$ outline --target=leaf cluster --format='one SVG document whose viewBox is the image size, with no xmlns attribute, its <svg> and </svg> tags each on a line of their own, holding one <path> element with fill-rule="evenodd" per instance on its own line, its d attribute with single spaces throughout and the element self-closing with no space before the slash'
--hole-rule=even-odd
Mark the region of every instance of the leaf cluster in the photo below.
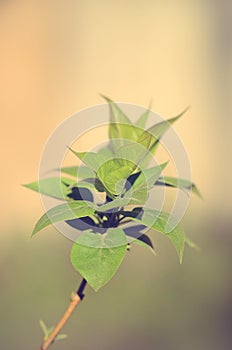
<svg viewBox="0 0 232 350">
<path fill-rule="evenodd" d="M 116 103 L 105 97 L 110 109 L 109 136 L 109 143 L 97 152 L 79 152 L 69 148 L 83 164 L 79 166 L 63 167 L 59 170 L 60 176 L 44 179 L 24 185 L 28 188 L 54 198 L 59 199 L 62 203 L 49 210 L 39 219 L 34 228 L 33 235 L 53 223 L 64 221 L 69 225 L 83 232 L 73 245 L 71 252 L 71 260 L 72 264 L 96 291 L 106 284 L 117 271 L 131 245 L 137 244 L 154 251 L 151 239 L 142 231 L 146 228 L 154 229 L 167 237 L 173 244 L 178 254 L 180 262 L 182 262 L 185 243 L 188 242 L 182 227 L 175 224 L 175 219 L 171 217 L 169 213 L 157 211 L 151 208 L 145 208 L 145 204 L 149 195 L 149 191 L 156 186 L 166 186 L 174 188 L 179 188 L 185 191 L 192 191 L 200 197 L 198 189 L 191 181 L 172 177 L 162 176 L 162 172 L 169 162 L 151 167 L 149 165 L 159 145 L 161 138 L 168 128 L 184 114 L 186 110 L 176 117 L 158 123 L 146 129 L 150 109 L 145 110 L 134 125 Z M 104 196 L 104 203 L 95 203 L 95 195 L 100 193 Z"/>
</svg>

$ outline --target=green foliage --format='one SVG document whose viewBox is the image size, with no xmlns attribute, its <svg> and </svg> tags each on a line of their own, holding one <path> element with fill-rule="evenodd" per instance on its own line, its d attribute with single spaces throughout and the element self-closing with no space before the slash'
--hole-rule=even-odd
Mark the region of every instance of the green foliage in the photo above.
<svg viewBox="0 0 232 350">
<path fill-rule="evenodd" d="M 111 279 L 118 269 L 126 254 L 127 246 L 127 240 L 124 231 L 119 228 L 111 228 L 106 234 L 102 234 L 87 232 L 79 237 L 72 248 L 71 255 L 71 261 L 75 269 L 79 271 L 85 278 L 95 291 L 99 290 L 103 286 Z"/>
<path fill-rule="evenodd" d="M 175 220 L 170 214 L 150 209 L 134 208 L 137 210 L 131 211 L 123 211 L 122 213 L 124 217 L 129 217 L 134 220 L 163 234 L 170 239 L 174 246 L 177 252 L 179 257 L 180 263 L 182 263 L 183 256 L 185 243 L 185 235 L 183 230 L 180 225 L 176 225 Z"/>
<path fill-rule="evenodd" d="M 44 335 L 44 341 L 46 341 L 54 329 L 54 327 L 50 327 L 48 328 L 44 322 L 45 321 L 41 320 L 39 321 L 40 325 L 40 326 Z M 55 340 L 55 341 L 62 340 L 67 338 L 67 335 L 65 334 L 58 334 Z"/>
<path fill-rule="evenodd" d="M 81 179 L 85 178 L 92 177 L 94 174 L 93 170 L 85 166 L 79 166 L 81 167 L 76 166 L 72 166 L 70 167 L 62 167 L 60 170 L 61 172 L 65 174 L 67 174 L 75 178 L 81 178 Z M 58 170 L 59 172 L 59 169 L 57 169 Z"/>
<path fill-rule="evenodd" d="M 161 233 L 171 241 L 175 248 L 181 264 L 186 243 L 196 249 L 196 245 L 185 236 L 183 229 L 170 214 L 157 211 L 151 208 L 144 208 L 150 190 L 156 186 L 166 186 L 192 192 L 200 196 L 197 186 L 188 180 L 165 176 L 161 175 L 168 162 L 148 168 L 149 163 L 157 149 L 161 138 L 168 128 L 184 114 L 186 110 L 176 117 L 156 124 L 146 130 L 146 125 L 150 111 L 150 107 L 139 117 L 136 123 L 132 123 L 118 105 L 108 98 L 104 97 L 109 105 L 110 111 L 109 136 L 109 143 L 97 152 L 78 152 L 69 148 L 84 165 L 67 167 L 62 167 L 59 172 L 69 177 L 48 178 L 25 185 L 28 188 L 63 201 L 63 203 L 48 210 L 39 220 L 36 224 L 32 236 L 52 223 L 63 221 L 69 223 L 77 219 L 82 223 L 91 223 L 78 238 L 71 249 L 71 260 L 72 264 L 96 291 L 102 287 L 111 279 L 118 269 L 131 245 L 137 244 L 154 252 L 153 244 L 149 237 L 143 232 L 143 228 L 148 227 Z M 95 204 L 92 192 L 104 194 L 105 201 Z M 81 196 L 84 192 L 88 194 L 88 200 Z M 134 223 L 139 226 L 128 226 Z"/>
<path fill-rule="evenodd" d="M 161 173 L 168 163 L 167 161 L 166 163 L 156 166 L 152 168 L 145 169 L 135 174 L 128 178 L 129 183 L 133 176 L 136 178 L 136 179 L 130 188 L 125 195 L 125 197 L 130 198 L 128 204 L 142 204 L 146 202 L 148 195 L 149 191 L 155 184 Z"/>
<path fill-rule="evenodd" d="M 63 178 L 56 177 L 54 178 L 48 178 L 42 179 L 38 181 L 23 185 L 24 186 L 32 190 L 51 197 L 63 200 L 66 199 L 70 191 L 70 186 L 71 186 L 75 183 L 74 180 L 67 178 L 61 177 Z"/>
<path fill-rule="evenodd" d="M 97 172 L 97 176 L 100 181 L 103 185 L 109 195 L 114 195 L 112 196 L 118 195 L 122 193 L 125 182 L 128 177 L 132 174 L 136 167 L 134 163 L 127 161 L 127 164 L 124 164 L 124 160 L 122 159 L 111 159 L 104 163 L 100 166 Z"/>
<path fill-rule="evenodd" d="M 189 180 L 172 177 L 164 176 L 163 178 L 159 179 L 159 183 L 164 185 L 176 188 L 179 188 L 183 190 L 189 190 L 201 198 L 202 198 L 201 194 L 195 184 L 190 181 Z"/>
<path fill-rule="evenodd" d="M 84 201 L 79 200 L 79 201 L 68 202 L 57 206 L 53 208 L 48 210 L 39 220 L 36 224 L 32 234 L 33 235 L 48 226 L 52 223 L 79 218 L 85 217 L 90 215 L 94 213 L 95 210 Z"/>
</svg>

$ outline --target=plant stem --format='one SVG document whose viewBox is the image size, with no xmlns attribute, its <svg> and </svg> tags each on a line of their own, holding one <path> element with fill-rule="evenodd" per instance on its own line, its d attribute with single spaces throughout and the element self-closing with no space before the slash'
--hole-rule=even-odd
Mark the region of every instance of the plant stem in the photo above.
<svg viewBox="0 0 232 350">
<path fill-rule="evenodd" d="M 46 350 L 55 340 L 57 336 L 58 335 L 65 324 L 69 319 L 71 315 L 80 301 L 84 298 L 84 294 L 83 293 L 87 283 L 86 279 L 82 279 L 82 281 L 76 293 L 72 293 L 71 296 L 69 305 L 67 309 L 57 324 L 52 332 L 46 340 L 45 339 L 43 343 L 41 346 L 40 350 Z"/>
</svg>

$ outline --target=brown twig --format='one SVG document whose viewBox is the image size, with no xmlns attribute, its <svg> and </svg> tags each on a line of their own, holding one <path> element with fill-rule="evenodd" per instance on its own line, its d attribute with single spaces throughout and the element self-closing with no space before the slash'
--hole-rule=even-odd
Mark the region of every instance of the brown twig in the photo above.
<svg viewBox="0 0 232 350">
<path fill-rule="evenodd" d="M 41 346 L 40 350 L 47 350 L 50 345 L 54 342 L 57 336 L 58 335 L 65 324 L 69 319 L 76 307 L 79 303 L 84 297 L 83 291 L 87 283 L 85 279 L 83 279 L 79 288 L 77 292 L 76 293 L 72 293 L 71 296 L 69 305 L 67 309 L 58 323 L 55 327 L 54 329 L 47 339 L 45 340 Z"/>
</svg>

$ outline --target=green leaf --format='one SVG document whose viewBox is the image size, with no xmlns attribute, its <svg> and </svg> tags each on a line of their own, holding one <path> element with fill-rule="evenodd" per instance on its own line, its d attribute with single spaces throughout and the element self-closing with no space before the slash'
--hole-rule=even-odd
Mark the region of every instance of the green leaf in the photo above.
<svg viewBox="0 0 232 350">
<path fill-rule="evenodd" d="M 132 182 L 132 185 L 130 189 L 126 192 L 125 197 L 130 198 L 129 204 L 144 204 L 147 199 L 148 195 L 148 191 L 152 188 L 162 172 L 168 163 L 169 162 L 164 163 L 148 169 L 145 169 L 138 173 L 136 173 L 132 175 L 128 178 L 128 183 Z M 133 183 L 133 178 L 135 178 L 135 180 Z"/>
<path fill-rule="evenodd" d="M 149 237 L 148 236 L 144 234 L 145 235 L 142 235 L 138 238 L 133 240 L 133 244 L 134 243 L 140 246 L 148 249 L 155 255 L 156 255 L 156 253 L 153 246 L 151 241 Z"/>
<path fill-rule="evenodd" d="M 139 137 L 143 134 L 144 130 L 140 128 L 133 125 L 118 123 L 111 123 L 109 127 L 111 131 L 110 139 L 110 143 L 111 147 L 114 151 L 128 143 L 128 141 L 133 142 L 138 142 Z"/>
<path fill-rule="evenodd" d="M 125 114 L 118 106 L 114 101 L 107 97 L 103 95 L 101 95 L 106 101 L 109 105 L 110 109 L 110 122 L 114 123 L 131 124 L 131 122 L 130 120 Z"/>
<path fill-rule="evenodd" d="M 107 97 L 103 96 L 104 99 L 108 102 L 110 109 L 110 116 L 109 133 L 109 137 L 111 141 L 111 145 L 113 144 L 115 149 L 114 139 L 118 139 L 118 144 L 120 143 L 120 147 L 124 145 L 124 140 L 127 139 L 137 141 L 139 137 L 143 133 L 143 129 L 140 125 L 132 124 L 130 120 L 125 114 L 118 106 L 116 103 Z M 145 121 L 146 123 L 147 115 L 147 110 L 141 117 L 140 121 L 138 121 L 138 124 L 144 124 Z M 119 140 L 120 138 L 121 140 L 120 142 Z"/>
<path fill-rule="evenodd" d="M 150 112 L 151 106 L 149 106 L 149 107 L 139 118 L 135 124 L 135 126 L 136 126 L 142 129 L 145 129 L 147 122 Z"/>
<path fill-rule="evenodd" d="M 62 340 L 67 338 L 67 335 L 65 334 L 58 334 L 55 340 L 56 341 Z"/>
<path fill-rule="evenodd" d="M 135 167 L 136 168 L 147 154 L 149 145 L 150 145 L 150 141 L 151 135 L 147 134 L 149 138 L 149 140 L 140 137 L 135 141 L 127 140 L 123 140 L 123 146 L 117 147 L 117 141 L 119 140 L 115 140 L 115 146 L 116 144 L 115 151 L 115 158 L 120 158 L 122 161 L 124 165 L 126 165 L 130 163 L 134 163 Z M 146 141 L 148 140 L 149 142 Z"/>
<path fill-rule="evenodd" d="M 89 167 L 96 172 L 98 170 L 99 166 L 105 163 L 108 159 L 109 158 L 104 155 L 99 153 L 91 152 L 77 152 L 70 148 L 69 148 L 72 153 L 76 155 L 79 159 Z"/>
<path fill-rule="evenodd" d="M 156 253 L 154 249 L 154 247 L 150 238 L 145 234 L 141 234 L 139 237 L 135 238 L 133 238 L 132 243 L 148 249 L 155 255 L 156 255 Z M 131 239 L 129 239 L 129 244 L 131 241 Z"/>
<path fill-rule="evenodd" d="M 124 198 L 117 198 L 105 204 L 99 205 L 95 205 L 95 210 L 98 212 L 103 213 L 112 209 L 118 208 L 122 208 L 123 206 L 127 205 L 129 201 L 128 198 L 122 197 Z"/>
<path fill-rule="evenodd" d="M 173 118 L 160 122 L 154 125 L 147 130 L 147 131 L 153 135 L 152 141 L 150 149 L 150 151 L 153 155 L 156 150 L 158 146 L 160 138 L 162 137 L 164 133 L 168 130 L 171 125 L 175 122 L 182 116 L 186 113 L 189 108 L 189 107 L 187 108 L 177 116 Z"/>
<path fill-rule="evenodd" d="M 75 183 L 72 179 L 62 177 L 62 178 L 58 177 L 52 178 L 54 177 L 50 178 L 47 178 L 27 184 L 23 185 L 25 187 L 35 191 L 46 195 L 55 198 L 60 199 L 62 200 L 67 199 L 67 195 L 70 191 L 69 186 L 71 186 Z"/>
<path fill-rule="evenodd" d="M 49 330 L 43 320 L 39 320 L 39 323 L 41 328 L 44 335 L 44 339 L 46 340 L 48 338 L 49 334 Z"/>
<path fill-rule="evenodd" d="M 94 174 L 93 170 L 85 166 L 71 166 L 69 167 L 63 167 L 60 169 L 56 169 L 59 170 L 61 172 L 69 175 L 75 177 L 75 179 L 80 178 L 85 178 L 92 177 Z"/>
<path fill-rule="evenodd" d="M 88 216 L 94 213 L 95 209 L 93 207 L 92 203 L 88 202 L 88 203 L 82 200 L 79 201 L 69 202 L 62 204 L 50 209 L 40 218 L 36 224 L 32 233 L 32 236 L 44 228 L 52 224 L 57 222 L 79 218 Z"/>
<path fill-rule="evenodd" d="M 189 190 L 191 191 L 199 197 L 202 198 L 201 194 L 198 189 L 194 183 L 188 180 L 174 177 L 163 176 L 165 177 L 160 178 L 158 182 L 159 185 L 164 185 L 176 188 L 179 188 L 183 190 Z"/>
<path fill-rule="evenodd" d="M 105 189 L 103 185 L 100 181 L 99 179 L 95 178 L 86 178 L 88 179 L 84 179 L 77 182 L 77 187 L 82 188 L 87 188 L 91 190 L 96 190 L 100 192 L 105 192 Z"/>
<path fill-rule="evenodd" d="M 48 328 L 45 323 L 41 320 L 39 322 L 44 335 L 44 341 L 46 341 L 54 329 L 54 327 L 52 327 Z M 67 338 L 67 335 L 65 334 L 59 334 L 55 339 L 55 341 L 60 340 Z"/>
<path fill-rule="evenodd" d="M 200 247 L 194 242 L 189 238 L 187 237 L 186 236 L 185 241 L 186 245 L 193 249 L 198 250 L 196 251 L 200 251 Z"/>
<path fill-rule="evenodd" d="M 56 170 L 71 176 L 77 178 L 78 166 L 72 166 L 68 167 L 63 167 L 59 169 L 56 169 Z"/>
<path fill-rule="evenodd" d="M 106 162 L 100 166 L 97 172 L 97 176 L 100 181 L 104 186 L 109 193 L 110 194 L 117 195 L 121 193 L 124 185 L 125 181 L 134 170 L 137 167 L 131 162 L 126 160 L 126 164 L 123 159 L 119 159 L 117 158 L 115 159 L 111 159 Z"/>
<path fill-rule="evenodd" d="M 101 154 L 108 159 L 112 159 L 114 156 L 114 154 L 111 148 L 110 147 L 109 143 L 108 145 L 103 147 L 99 149 L 97 153 L 100 154 Z"/>
<path fill-rule="evenodd" d="M 119 228 L 109 229 L 107 234 L 100 234 L 87 232 L 80 236 L 74 244 L 71 251 L 71 262 L 74 267 L 87 281 L 90 286 L 96 291 L 97 291 L 107 283 L 111 279 L 118 269 L 126 254 L 127 246 L 127 239 L 122 229 Z"/>
<path fill-rule="evenodd" d="M 175 218 L 171 217 L 169 213 L 161 212 L 151 209 L 136 208 L 141 210 L 139 211 L 123 211 L 122 214 L 126 217 L 130 217 L 131 219 L 141 223 L 142 224 L 154 229 L 165 235 L 166 237 L 170 239 L 174 246 L 177 252 L 179 257 L 180 263 L 182 263 L 183 256 L 185 243 L 185 235 L 183 230 L 180 225 L 175 225 Z"/>
</svg>

